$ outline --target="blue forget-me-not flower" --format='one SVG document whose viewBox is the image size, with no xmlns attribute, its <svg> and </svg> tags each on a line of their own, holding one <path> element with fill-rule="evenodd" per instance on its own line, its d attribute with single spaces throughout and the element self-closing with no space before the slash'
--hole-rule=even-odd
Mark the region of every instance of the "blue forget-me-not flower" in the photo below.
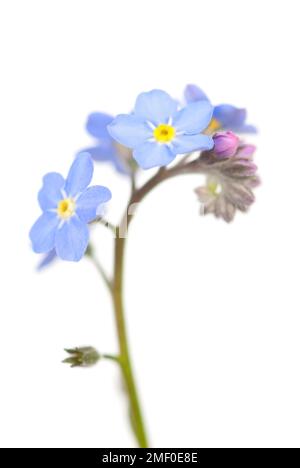
<svg viewBox="0 0 300 468">
<path fill-rule="evenodd" d="M 212 133 L 215 131 L 222 129 L 227 130 L 231 130 L 237 133 L 256 133 L 256 128 L 252 125 L 246 124 L 247 114 L 246 109 L 236 107 L 229 104 L 221 104 L 214 107 L 213 117 L 207 129 L 207 133 Z M 197 86 L 193 84 L 190 84 L 186 86 L 184 94 L 187 103 L 206 101 L 210 102 L 205 93 Z"/>
<path fill-rule="evenodd" d="M 31 229 L 30 234 L 33 250 L 37 253 L 50 253 L 55 249 L 57 256 L 63 260 L 74 261 L 79 261 L 85 253 L 89 242 L 89 230 L 87 224 L 95 219 L 103 204 L 109 201 L 112 193 L 105 186 L 93 186 L 88 188 L 93 175 L 93 162 L 90 154 L 81 152 L 73 162 L 66 180 L 58 173 L 53 172 L 46 174 L 43 180 L 43 186 L 38 195 L 38 201 L 43 212 Z"/>
<path fill-rule="evenodd" d="M 179 110 L 177 101 L 173 99 L 165 92 L 161 90 L 154 90 L 140 94 L 137 98 L 133 114 L 122 114 L 117 116 L 108 126 L 109 133 L 117 142 L 133 149 L 133 156 L 137 163 L 144 169 L 165 166 L 172 162 L 177 155 L 199 150 L 210 150 L 213 146 L 212 137 L 199 133 L 206 129 L 212 118 L 213 108 L 208 100 L 190 103 L 186 107 Z"/>
</svg>

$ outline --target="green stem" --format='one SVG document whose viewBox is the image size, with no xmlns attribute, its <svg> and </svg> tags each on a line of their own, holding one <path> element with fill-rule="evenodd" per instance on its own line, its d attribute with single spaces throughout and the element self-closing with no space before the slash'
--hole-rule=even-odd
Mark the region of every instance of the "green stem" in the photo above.
<svg viewBox="0 0 300 468">
<path fill-rule="evenodd" d="M 106 285 L 111 293 L 113 301 L 115 313 L 119 345 L 119 356 L 104 354 L 103 358 L 115 361 L 120 365 L 125 383 L 130 404 L 130 411 L 133 429 L 140 447 L 144 448 L 148 447 L 148 444 L 146 435 L 135 383 L 132 368 L 129 352 L 126 328 L 125 324 L 123 300 L 123 283 L 124 261 L 124 256 L 125 238 L 117 236 L 115 243 L 115 261 L 114 282 L 110 281 L 101 264 L 96 257 L 92 246 L 90 245 L 87 255 L 92 261 Z"/>
<path fill-rule="evenodd" d="M 188 163 L 177 165 L 170 169 L 161 169 L 140 188 L 136 189 L 134 179 L 132 179 L 132 194 L 121 224 L 116 233 L 115 244 L 114 277 L 112 283 L 106 278 L 100 265 L 95 263 L 100 273 L 109 287 L 112 294 L 119 346 L 119 354 L 116 360 L 120 365 L 125 383 L 130 406 L 130 412 L 134 431 L 139 447 L 144 448 L 149 447 L 136 385 L 132 367 L 127 335 L 123 295 L 124 285 L 124 258 L 127 234 L 127 230 L 132 218 L 128 216 L 129 209 L 132 205 L 139 204 L 148 193 L 158 185 L 167 179 L 172 178 L 178 175 L 201 172 L 201 166 L 198 161 L 193 161 Z"/>
<path fill-rule="evenodd" d="M 142 449 L 148 447 L 148 443 L 140 405 L 133 372 L 132 367 L 128 344 L 127 334 L 124 314 L 123 293 L 124 263 L 124 252 L 126 239 L 118 236 L 115 241 L 115 271 L 113 295 L 116 322 L 118 335 L 119 347 L 119 357 L 122 371 L 128 395 L 134 431 L 139 445 Z"/>
<path fill-rule="evenodd" d="M 101 264 L 95 255 L 94 251 L 91 245 L 90 244 L 89 249 L 86 254 L 91 260 L 95 267 L 99 273 L 110 292 L 112 292 L 112 281 L 110 280 Z"/>
<path fill-rule="evenodd" d="M 112 355 L 110 354 L 103 354 L 102 353 L 101 358 L 108 360 L 110 360 L 117 363 L 118 364 L 120 364 L 120 360 L 119 356 Z"/>
</svg>

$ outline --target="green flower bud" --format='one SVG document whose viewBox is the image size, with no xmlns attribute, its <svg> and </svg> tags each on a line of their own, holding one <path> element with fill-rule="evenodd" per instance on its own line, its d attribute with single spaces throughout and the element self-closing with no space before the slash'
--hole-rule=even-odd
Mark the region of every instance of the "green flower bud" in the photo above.
<svg viewBox="0 0 300 468">
<path fill-rule="evenodd" d="M 95 348 L 88 346 L 86 347 L 67 349 L 64 350 L 71 356 L 63 360 L 63 363 L 69 364 L 73 367 L 89 367 L 95 365 L 99 361 L 101 357 Z"/>
</svg>

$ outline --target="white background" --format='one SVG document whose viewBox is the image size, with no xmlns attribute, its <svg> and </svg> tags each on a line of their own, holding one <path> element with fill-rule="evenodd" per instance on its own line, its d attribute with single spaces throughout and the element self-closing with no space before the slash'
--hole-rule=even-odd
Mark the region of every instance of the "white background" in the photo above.
<svg viewBox="0 0 300 468">
<path fill-rule="evenodd" d="M 96 110 L 117 113 L 131 111 L 137 93 L 159 87 L 180 99 L 186 82 L 194 82 L 206 90 L 214 103 L 228 102 L 249 108 L 249 122 L 259 126 L 260 136 L 250 139 L 258 145 L 256 158 L 264 184 L 257 191 L 257 201 L 248 215 L 238 215 L 232 225 L 198 215 L 199 208 L 193 189 L 202 182 L 198 176 L 173 180 L 153 192 L 145 201 L 133 223 L 127 252 L 126 301 L 131 346 L 152 446 L 162 447 L 299 447 L 300 392 L 299 241 L 299 1 L 215 1 L 186 0 L 182 1 L 2 0 L 0 8 L 1 86 L 0 91 L 1 286 L 0 337 L 0 445 L 4 447 L 129 447 L 135 444 L 127 425 L 126 404 L 119 392 L 119 374 L 114 364 L 106 361 L 89 370 L 71 369 L 61 364 L 63 347 L 90 344 L 107 353 L 117 350 L 110 298 L 91 264 L 86 259 L 77 265 L 62 263 L 38 275 L 34 270 L 39 258 L 31 252 L 27 233 L 39 212 L 36 196 L 44 173 L 55 170 L 65 174 L 77 150 L 93 142 L 83 129 L 87 115 Z M 113 196 L 108 215 L 116 223 L 128 195 L 127 180 L 114 175 L 112 168 L 98 164 L 93 182 L 110 186 Z M 109 234 L 100 226 L 92 232 L 101 258 L 109 270 L 112 242 Z"/>
</svg>

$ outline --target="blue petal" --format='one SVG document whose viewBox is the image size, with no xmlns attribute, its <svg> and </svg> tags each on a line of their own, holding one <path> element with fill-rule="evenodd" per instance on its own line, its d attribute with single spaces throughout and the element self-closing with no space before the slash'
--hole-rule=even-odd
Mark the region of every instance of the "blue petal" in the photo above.
<svg viewBox="0 0 300 468">
<path fill-rule="evenodd" d="M 33 226 L 29 234 L 34 252 L 39 253 L 47 253 L 53 249 L 55 244 L 55 235 L 59 222 L 58 217 L 56 213 L 46 212 L 41 215 Z"/>
<path fill-rule="evenodd" d="M 127 176 L 130 175 L 131 171 L 130 169 L 129 160 L 128 162 L 121 156 L 123 155 L 117 155 L 113 162 L 112 163 L 114 164 L 115 168 L 119 173 Z"/>
<path fill-rule="evenodd" d="M 105 187 L 99 186 L 94 186 L 89 188 L 84 192 L 80 196 L 77 201 L 76 206 L 76 212 L 79 217 L 83 222 L 88 223 L 94 219 L 95 219 L 98 213 L 98 209 L 101 204 L 108 202 L 111 198 L 111 194 L 110 190 Z"/>
<path fill-rule="evenodd" d="M 65 182 L 64 178 L 60 174 L 52 172 L 54 173 L 49 173 L 44 176 L 43 181 L 43 186 L 38 195 L 38 199 L 40 206 L 43 211 L 57 207 L 58 202 L 62 199 L 62 195 L 61 190 L 63 189 Z"/>
<path fill-rule="evenodd" d="M 43 258 L 40 262 L 37 267 L 37 270 L 40 271 L 46 268 L 47 267 L 57 259 L 57 257 L 55 249 L 53 249 L 43 257 Z"/>
<path fill-rule="evenodd" d="M 96 112 L 90 114 L 87 121 L 86 126 L 87 131 L 94 137 L 100 139 L 109 137 L 107 130 L 107 125 L 108 125 L 112 122 L 114 117 L 110 115 L 103 113 Z"/>
<path fill-rule="evenodd" d="M 71 167 L 66 181 L 65 190 L 67 195 L 71 197 L 76 195 L 84 190 L 88 186 L 91 181 L 93 174 L 93 164 L 92 159 L 89 153 L 80 153 L 76 158 L 73 163 Z"/>
<path fill-rule="evenodd" d="M 93 147 L 87 148 L 81 151 L 89 153 L 94 160 L 104 162 L 113 160 L 116 156 L 116 149 L 114 145 L 114 143 L 111 137 L 109 137 L 109 138 L 101 140 L 97 145 Z"/>
<path fill-rule="evenodd" d="M 234 106 L 227 104 L 222 104 L 215 107 L 214 112 L 214 117 L 221 123 L 223 128 L 225 128 L 228 126 L 233 126 L 237 127 L 241 125 L 245 122 L 246 118 L 246 109 L 240 109 Z"/>
<path fill-rule="evenodd" d="M 184 92 L 185 100 L 189 103 L 199 101 L 209 101 L 209 100 L 205 93 L 197 86 L 193 84 L 188 84 L 190 85 L 187 85 Z"/>
<path fill-rule="evenodd" d="M 174 153 L 179 154 L 186 153 L 198 150 L 207 150 L 211 149 L 214 145 L 213 139 L 209 136 L 199 134 L 195 135 L 183 135 L 176 138 L 172 143 L 172 149 Z"/>
<path fill-rule="evenodd" d="M 95 161 L 102 162 L 108 162 L 112 163 L 116 170 L 120 173 L 127 176 L 130 172 L 128 167 L 126 167 L 126 163 L 122 160 L 122 155 L 119 155 L 116 144 L 110 136 L 109 139 L 106 139 L 99 142 L 98 146 L 87 148 L 82 151 L 88 152 Z"/>
<path fill-rule="evenodd" d="M 240 125 L 238 128 L 234 127 L 233 126 L 232 130 L 240 133 L 253 133 L 251 134 L 257 133 L 257 128 L 255 126 L 248 124 L 243 124 L 245 125 Z"/>
<path fill-rule="evenodd" d="M 149 169 L 155 167 L 159 167 L 168 165 L 175 157 L 168 145 L 164 144 L 160 144 L 153 142 L 146 142 L 143 144 L 136 148 L 133 152 L 133 156 L 139 165 L 144 169 Z"/>
<path fill-rule="evenodd" d="M 77 216 L 73 216 L 70 220 L 64 223 L 61 228 L 57 230 L 56 235 L 55 242 L 56 252 L 59 258 L 63 260 L 70 261 L 79 261 L 84 255 L 86 251 L 88 245 L 89 239 L 89 231 L 85 223 L 82 222 Z"/>
<path fill-rule="evenodd" d="M 149 121 L 157 125 L 163 123 L 167 123 L 170 117 L 171 117 L 175 114 L 178 107 L 178 103 L 173 99 L 165 92 L 160 90 L 152 90 L 152 91 L 140 94 L 137 98 L 134 111 L 136 115 L 146 121 Z"/>
<path fill-rule="evenodd" d="M 253 125 L 249 125 L 245 123 L 247 117 L 247 113 L 246 109 L 238 108 L 229 104 L 222 104 L 215 107 L 214 112 L 214 116 L 221 124 L 223 129 L 227 129 L 241 133 L 256 133 L 257 129 Z"/>
<path fill-rule="evenodd" d="M 184 108 L 177 113 L 174 117 L 173 124 L 177 131 L 182 131 L 185 133 L 191 134 L 198 133 L 206 128 L 210 122 L 212 117 L 213 112 L 213 108 L 209 101 L 198 101 L 189 104 Z"/>
<path fill-rule="evenodd" d="M 149 126 L 142 120 L 134 115 L 126 115 L 122 114 L 118 115 L 108 127 L 108 131 L 111 136 L 118 142 L 130 148 L 134 148 L 139 145 L 152 136 L 153 132 Z"/>
</svg>

